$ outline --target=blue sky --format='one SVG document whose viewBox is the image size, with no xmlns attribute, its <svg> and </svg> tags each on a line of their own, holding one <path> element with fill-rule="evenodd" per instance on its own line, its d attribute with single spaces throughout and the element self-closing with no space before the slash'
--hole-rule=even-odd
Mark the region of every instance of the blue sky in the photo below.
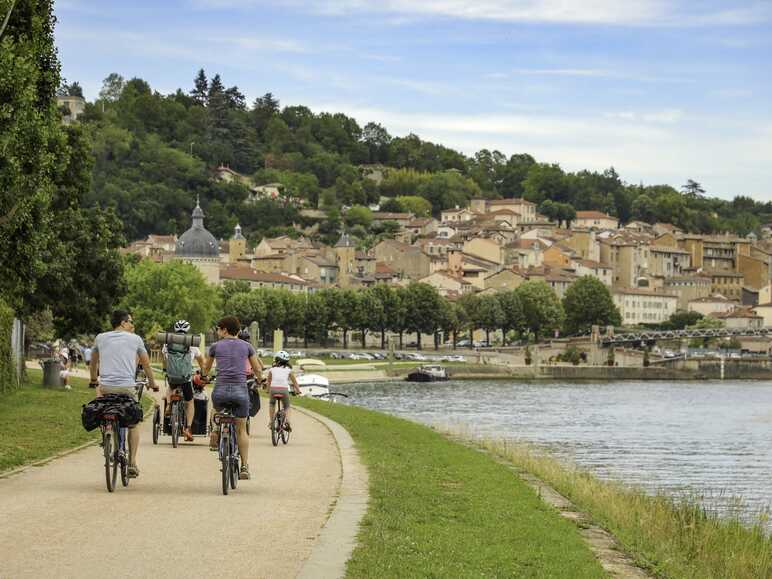
<svg viewBox="0 0 772 579">
<path fill-rule="evenodd" d="M 251 99 L 270 91 L 285 105 L 303 104 L 315 111 L 346 112 L 364 125 L 371 120 L 383 124 L 394 137 L 412 133 L 470 154 L 484 147 L 508 154 L 527 152 L 544 162 L 558 163 L 566 170 L 615 168 L 628 183 L 683 185 L 689 177 L 702 183 L 709 194 L 727 198 L 741 194 L 772 201 L 772 2 L 701 0 L 342 0 L 151 0 L 115 1 L 59 0 L 56 4 L 58 45 L 65 78 L 80 81 L 89 100 L 97 95 L 103 78 L 112 72 L 144 78 L 160 93 L 189 88 L 199 67 L 211 76 L 218 71 L 227 86 L 236 85 Z"/>
</svg>

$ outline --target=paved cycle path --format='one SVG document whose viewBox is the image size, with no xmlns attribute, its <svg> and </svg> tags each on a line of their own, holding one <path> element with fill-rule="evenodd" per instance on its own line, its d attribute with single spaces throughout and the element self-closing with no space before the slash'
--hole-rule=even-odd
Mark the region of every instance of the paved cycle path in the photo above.
<svg viewBox="0 0 772 579">
<path fill-rule="evenodd" d="M 152 444 L 150 419 L 144 421 L 138 463 L 142 473 L 126 488 L 119 486 L 113 494 L 106 491 L 101 447 L 92 446 L 39 467 L 33 467 L 0 481 L 0 578 L 49 577 L 186 577 L 210 576 L 283 578 L 296 576 L 315 545 L 319 533 L 333 507 L 341 480 L 341 464 L 337 446 L 329 430 L 317 420 L 297 412 L 293 413 L 293 432 L 289 445 L 271 446 L 265 406 L 252 421 L 250 460 L 252 480 L 239 482 L 238 489 L 223 497 L 217 454 L 208 451 L 206 438 L 200 437 L 173 450 L 168 436 L 162 436 L 157 447 Z"/>
</svg>

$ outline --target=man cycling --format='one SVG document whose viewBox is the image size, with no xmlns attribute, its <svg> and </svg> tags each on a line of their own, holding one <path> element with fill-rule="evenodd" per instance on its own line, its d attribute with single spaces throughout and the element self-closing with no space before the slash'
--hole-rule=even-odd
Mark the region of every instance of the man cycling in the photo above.
<svg viewBox="0 0 772 579">
<path fill-rule="evenodd" d="M 227 405 L 235 406 L 233 413 L 237 420 L 237 441 L 242 463 L 239 479 L 250 479 L 248 464 L 249 438 L 246 432 L 246 418 L 249 413 L 250 402 L 246 382 L 245 361 L 248 360 L 257 380 L 261 379 L 261 364 L 256 355 L 255 351 L 250 344 L 238 338 L 240 327 L 239 320 L 233 316 L 226 316 L 217 323 L 217 333 L 220 339 L 210 347 L 203 371 L 203 379 L 207 381 L 207 375 L 216 359 L 217 365 L 217 378 L 211 398 L 215 410 L 220 411 Z M 219 444 L 219 431 L 214 430 L 210 442 L 210 448 L 216 450 Z"/>
<path fill-rule="evenodd" d="M 297 395 L 301 394 L 299 386 L 289 361 L 291 356 L 285 351 L 281 351 L 276 354 L 272 368 L 268 372 L 266 387 L 269 391 L 270 400 L 269 407 L 269 421 L 268 425 L 270 429 L 274 419 L 277 398 L 282 398 L 285 410 L 285 426 L 289 432 L 291 429 L 289 420 L 290 414 L 290 401 L 289 392 L 290 386 Z"/>
<path fill-rule="evenodd" d="M 183 398 L 185 405 L 186 423 L 183 433 L 185 441 L 193 441 L 191 430 L 195 411 L 193 386 L 192 382 L 193 376 L 193 359 L 198 363 L 199 368 L 203 368 L 205 361 L 199 349 L 193 345 L 189 347 L 176 344 L 164 344 L 162 351 L 164 358 L 164 370 L 167 376 L 168 386 L 165 396 L 166 401 L 165 413 L 168 417 L 171 413 L 171 397 L 173 392 L 178 389 L 182 390 Z M 174 325 L 174 333 L 186 335 L 190 330 L 190 323 L 183 319 L 179 319 Z"/>
<path fill-rule="evenodd" d="M 134 324 L 132 315 L 126 310 L 117 310 L 112 313 L 111 319 L 112 331 L 101 333 L 96 337 L 91 357 L 90 374 L 90 386 L 97 387 L 97 396 L 101 397 L 110 394 L 124 394 L 136 399 L 135 371 L 138 360 L 147 376 L 149 388 L 157 392 L 159 388 L 156 384 L 147 351 L 141 338 L 134 333 Z M 136 425 L 130 427 L 128 432 L 129 456 L 128 477 L 135 478 L 139 476 L 139 469 L 136 462 L 139 445 L 140 434 Z"/>
</svg>

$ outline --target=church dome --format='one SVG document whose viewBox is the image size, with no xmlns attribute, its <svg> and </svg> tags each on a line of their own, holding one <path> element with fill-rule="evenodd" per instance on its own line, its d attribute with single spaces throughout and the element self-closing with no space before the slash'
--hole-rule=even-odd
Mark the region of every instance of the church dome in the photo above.
<svg viewBox="0 0 772 579">
<path fill-rule="evenodd" d="M 219 245 L 216 239 L 203 225 L 204 214 L 198 202 L 192 214 L 193 222 L 191 228 L 181 235 L 176 243 L 175 256 L 194 258 L 210 258 L 219 256 Z"/>
</svg>

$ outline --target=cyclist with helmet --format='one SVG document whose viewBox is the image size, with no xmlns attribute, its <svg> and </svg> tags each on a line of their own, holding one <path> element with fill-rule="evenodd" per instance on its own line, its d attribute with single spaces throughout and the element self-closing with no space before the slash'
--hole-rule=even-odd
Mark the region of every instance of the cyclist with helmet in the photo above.
<svg viewBox="0 0 772 579">
<path fill-rule="evenodd" d="M 219 340 L 210 346 L 203 370 L 203 381 L 208 380 L 208 372 L 216 360 L 217 366 L 217 377 L 211 399 L 216 411 L 220 411 L 227 406 L 233 407 L 233 414 L 237 419 L 237 442 L 242 463 L 239 479 L 250 479 L 250 474 L 248 465 L 249 437 L 246 431 L 246 418 L 249 413 L 250 400 L 246 383 L 245 360 L 249 360 L 252 369 L 257 380 L 261 378 L 261 365 L 252 346 L 238 337 L 241 326 L 237 317 L 227 316 L 218 321 L 217 330 Z M 219 430 L 213 430 L 210 440 L 210 449 L 217 450 L 219 443 Z"/>
<path fill-rule="evenodd" d="M 168 386 L 165 396 L 166 401 L 165 412 L 167 416 L 171 414 L 171 397 L 174 390 L 181 389 L 185 406 L 186 425 L 183 434 L 185 441 L 193 441 L 193 436 L 191 430 L 195 412 L 193 386 L 192 382 L 193 370 L 192 360 L 196 361 L 199 367 L 203 369 L 205 361 L 199 349 L 195 346 L 185 347 L 174 345 L 170 347 L 164 343 L 162 350 L 164 358 L 164 370 L 167 374 Z M 178 334 L 187 334 L 191 327 L 188 321 L 181 319 L 174 323 L 174 332 Z M 184 365 L 184 368 L 180 368 L 180 364 Z M 174 361 L 169 361 L 172 356 Z"/>
<path fill-rule="evenodd" d="M 268 426 L 270 428 L 273 422 L 278 397 L 283 400 L 284 406 L 286 413 L 286 426 L 287 430 L 291 431 L 290 423 L 289 419 L 290 415 L 290 399 L 289 392 L 290 386 L 297 395 L 301 394 L 299 386 L 290 364 L 290 355 L 285 351 L 281 351 L 276 354 L 272 368 L 268 371 L 266 388 L 269 390 L 270 404 L 269 409 L 270 414 Z"/>
</svg>

